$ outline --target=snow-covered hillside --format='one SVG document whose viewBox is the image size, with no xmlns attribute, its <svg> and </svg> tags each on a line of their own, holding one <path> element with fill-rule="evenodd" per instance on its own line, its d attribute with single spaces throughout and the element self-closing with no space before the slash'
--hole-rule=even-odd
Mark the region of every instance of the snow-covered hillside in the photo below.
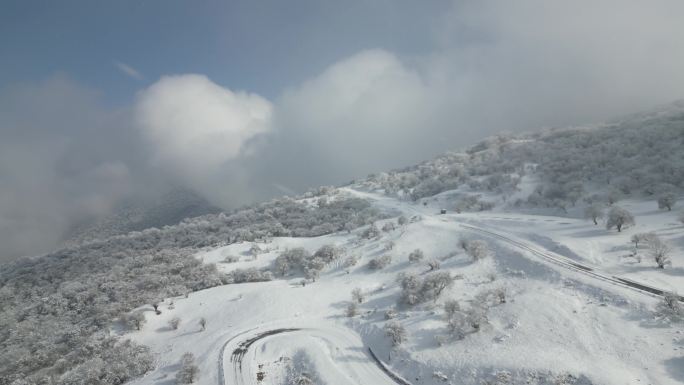
<svg viewBox="0 0 684 385">
<path fill-rule="evenodd" d="M 278 198 L 231 211 L 184 219 L 178 224 L 118 234 L 132 224 L 146 226 L 135 214 L 106 223 L 67 247 L 42 256 L 25 258 L 0 266 L 0 385 L 119 385 L 130 380 L 138 384 L 172 384 L 178 379 L 206 384 L 260 383 L 539 384 L 667 384 L 684 382 L 684 301 L 684 214 L 679 211 L 684 192 L 684 107 L 679 103 L 667 109 L 603 125 L 491 138 L 461 152 L 450 152 L 418 165 L 370 176 L 343 187 L 320 187 L 298 196 Z M 157 218 L 167 218 L 168 209 L 160 206 Z"/>
<path fill-rule="evenodd" d="M 200 252 L 196 257 L 207 263 L 215 263 L 223 272 L 247 271 L 251 268 L 274 270 L 276 258 L 286 250 L 301 247 L 312 253 L 329 244 L 344 250 L 311 281 L 295 270 L 271 281 L 219 286 L 162 301 L 158 315 L 148 305 L 138 309 L 148 321 L 142 329 L 129 335 L 135 341 L 152 347 L 157 367 L 133 384 L 174 384 L 182 354 L 192 353 L 199 368 L 198 384 L 281 384 L 285 383 L 356 384 L 678 384 L 684 382 L 684 336 L 681 323 L 668 322 L 659 315 L 661 296 L 624 284 L 620 277 L 665 290 L 684 292 L 684 227 L 670 211 L 658 211 L 653 202 L 629 201 L 623 204 L 634 213 L 638 224 L 619 233 L 595 226 L 590 221 L 552 216 L 518 214 L 497 209 L 486 213 L 439 213 L 449 202 L 449 198 L 435 199 L 424 205 L 345 187 L 343 193 L 368 199 L 374 207 L 395 213 L 396 217 L 376 222 L 379 234 L 369 234 L 367 227 L 316 237 L 276 237 L 265 242 L 241 242 Z M 622 258 L 632 250 L 631 235 L 653 231 L 673 246 L 672 265 L 660 270 L 651 259 Z M 419 290 L 431 290 L 431 296 L 406 302 L 407 277 L 418 284 L 443 271 L 452 279 L 441 292 L 422 286 Z M 369 269 L 369 262 L 385 255 L 391 256 L 391 264 L 378 269 Z M 465 251 L 475 241 L 482 241 L 488 250 Z M 420 248 L 424 257 L 409 261 L 409 254 Z M 394 340 L 388 336 L 387 324 L 394 325 Z M 398 217 L 406 218 L 408 223 L 397 224 Z"/>
</svg>

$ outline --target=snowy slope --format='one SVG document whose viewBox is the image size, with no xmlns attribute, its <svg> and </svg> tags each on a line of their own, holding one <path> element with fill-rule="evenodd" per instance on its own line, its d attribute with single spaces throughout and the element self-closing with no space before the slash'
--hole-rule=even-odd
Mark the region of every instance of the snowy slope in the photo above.
<svg viewBox="0 0 684 385">
<path fill-rule="evenodd" d="M 627 202 L 637 217 L 637 227 L 618 234 L 579 220 L 501 212 L 438 215 L 442 202 L 422 206 L 371 193 L 345 189 L 347 193 L 367 198 L 377 206 L 421 218 L 417 221 L 383 234 L 379 239 L 359 241 L 358 231 L 313 238 L 276 238 L 260 247 L 268 251 L 253 259 L 249 252 L 252 243 L 239 243 L 204 252 L 196 256 L 206 262 L 215 262 L 223 271 L 249 267 L 266 267 L 286 248 L 303 247 L 312 252 L 326 243 L 344 247 L 347 255 L 360 255 L 360 262 L 348 271 L 339 265 L 326 268 L 318 281 L 301 286 L 302 276 L 283 277 L 269 282 L 226 285 L 190 294 L 188 298 L 165 299 L 159 316 L 143 307 L 148 322 L 142 331 L 131 334 L 132 339 L 152 347 L 157 357 L 157 369 L 133 384 L 172 384 L 181 354 L 192 351 L 200 367 L 199 384 L 282 384 L 288 367 L 303 351 L 324 384 L 397 384 L 371 356 L 369 348 L 400 377 L 413 384 L 433 384 L 530 383 L 560 383 L 562 374 L 569 383 L 618 384 L 684 384 L 684 336 L 681 325 L 669 326 L 654 320 L 653 310 L 660 298 L 600 277 L 626 277 L 664 289 L 684 291 L 684 232 L 671 213 L 656 212 L 652 202 Z M 455 284 L 436 301 L 412 307 L 398 304 L 400 290 L 395 279 L 399 272 L 427 273 L 426 263 L 408 263 L 407 255 L 419 247 L 427 257 L 441 259 L 441 270 L 456 276 Z M 468 308 L 478 293 L 504 287 L 508 301 L 489 309 L 488 322 L 479 332 L 467 334 L 463 339 L 438 343 L 447 332 L 441 302 L 450 297 Z M 620 258 L 634 232 L 655 231 L 675 245 L 672 269 L 659 270 L 646 257 L 639 265 Z M 408 341 L 393 351 L 383 331 L 385 310 L 395 307 L 398 321 L 408 330 Z M 460 238 L 487 240 L 494 255 L 475 262 L 459 249 Z M 348 318 L 344 314 L 354 288 L 360 288 L 366 296 L 359 316 Z M 393 256 L 391 265 L 381 270 L 369 270 L 366 265 L 371 258 L 386 254 Z M 591 267 L 597 274 L 592 275 L 539 255 L 543 254 Z M 182 319 L 177 331 L 166 326 L 173 316 Z M 506 239 L 490 236 L 469 226 L 506 235 Z M 240 262 L 221 263 L 227 256 L 238 256 Z M 207 321 L 207 330 L 201 331 L 198 322 L 203 316 Z M 388 240 L 396 243 L 391 251 L 383 250 Z M 256 382 L 259 371 L 264 372 L 264 381 Z"/>
</svg>

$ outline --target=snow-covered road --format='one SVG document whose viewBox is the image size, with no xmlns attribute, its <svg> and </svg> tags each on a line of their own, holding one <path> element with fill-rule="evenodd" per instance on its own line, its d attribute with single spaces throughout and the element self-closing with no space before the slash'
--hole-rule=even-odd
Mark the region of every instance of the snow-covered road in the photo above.
<svg viewBox="0 0 684 385">
<path fill-rule="evenodd" d="M 275 323 L 271 322 L 242 333 L 226 342 L 222 351 L 219 366 L 219 384 L 257 385 L 261 383 L 257 377 L 258 372 L 263 378 L 276 377 L 282 374 L 273 368 L 287 360 L 293 353 L 301 349 L 314 359 L 316 369 L 327 384 L 350 384 L 405 385 L 409 383 L 387 369 L 379 360 L 374 359 L 370 350 L 366 347 L 358 334 L 347 328 L 328 323 L 323 320 L 311 320 L 304 322 L 297 320 L 289 320 Z"/>
<path fill-rule="evenodd" d="M 418 215 L 440 220 L 460 227 L 506 243 L 554 265 L 580 273 L 593 279 L 622 287 L 631 289 L 647 295 L 662 296 L 666 290 L 643 283 L 609 274 L 599 271 L 595 268 L 579 263 L 561 255 L 513 236 L 491 228 L 485 228 L 480 225 L 473 225 L 472 220 L 477 218 L 476 214 L 443 215 L 433 213 L 434 209 L 426 209 L 419 206 L 402 203 L 396 199 L 377 194 L 350 189 L 346 189 L 347 192 L 372 201 L 378 206 L 389 210 L 402 212 L 406 215 Z M 680 301 L 684 302 L 684 296 L 680 296 Z"/>
</svg>

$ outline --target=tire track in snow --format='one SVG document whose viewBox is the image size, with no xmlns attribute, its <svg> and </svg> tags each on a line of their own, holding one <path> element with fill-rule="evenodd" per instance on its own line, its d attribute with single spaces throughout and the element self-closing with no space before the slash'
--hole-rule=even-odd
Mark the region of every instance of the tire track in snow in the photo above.
<svg viewBox="0 0 684 385">
<path fill-rule="evenodd" d="M 297 332 L 306 333 L 306 336 L 323 338 L 338 347 L 345 345 L 348 350 L 355 352 L 356 364 L 347 364 L 353 366 L 350 380 L 358 384 L 378 385 L 385 384 L 412 385 L 397 374 L 393 372 L 380 360 L 376 356 L 368 346 L 366 354 L 361 342 L 349 337 L 350 331 L 333 328 L 297 328 L 293 327 L 285 328 L 274 328 L 266 329 L 238 342 L 232 347 L 228 345 L 235 342 L 237 338 L 257 329 L 257 327 L 233 336 L 223 344 L 219 359 L 219 385 L 225 385 L 225 378 L 226 374 L 223 369 L 224 353 L 227 349 L 232 349 L 230 360 L 233 368 L 233 385 L 259 384 L 255 380 L 256 373 L 246 372 L 245 364 L 250 363 L 256 359 L 256 351 L 251 361 L 245 360 L 252 347 L 266 339 L 284 334 Z"/>
<path fill-rule="evenodd" d="M 628 279 L 601 273 L 592 268 L 570 260 L 552 252 L 538 249 L 530 245 L 493 231 L 487 230 L 473 225 L 460 224 L 461 227 L 474 231 L 479 232 L 491 237 L 497 238 L 562 267 L 575 271 L 612 284 L 631 289 L 644 294 L 659 296 L 663 296 L 666 291 L 658 288 L 641 283 Z M 684 303 L 684 297 L 680 296 L 679 300 Z"/>
</svg>

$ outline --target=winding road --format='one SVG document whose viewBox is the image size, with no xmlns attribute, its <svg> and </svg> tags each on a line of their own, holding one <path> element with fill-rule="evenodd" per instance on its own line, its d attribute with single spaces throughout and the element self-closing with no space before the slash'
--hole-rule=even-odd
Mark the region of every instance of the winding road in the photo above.
<svg viewBox="0 0 684 385">
<path fill-rule="evenodd" d="M 335 384 L 411 385 L 410 383 L 389 369 L 369 348 L 365 347 L 359 335 L 349 329 L 319 320 L 305 323 L 290 320 L 277 323 L 272 323 L 243 332 L 229 339 L 223 346 L 219 359 L 219 385 L 231 384 L 240 385 L 257 385 L 261 384 L 257 378 L 257 372 L 261 371 L 260 364 L 281 360 L 277 357 L 282 351 L 293 352 L 297 349 L 306 350 L 308 354 L 316 357 L 316 366 L 323 377 L 333 378 Z M 279 325 L 294 325 L 299 323 L 307 326 L 297 327 L 279 327 Z M 226 373 L 224 367 L 231 367 L 231 373 Z M 230 357 L 223 352 L 230 352 Z M 266 371 L 265 376 L 270 376 Z"/>
</svg>

